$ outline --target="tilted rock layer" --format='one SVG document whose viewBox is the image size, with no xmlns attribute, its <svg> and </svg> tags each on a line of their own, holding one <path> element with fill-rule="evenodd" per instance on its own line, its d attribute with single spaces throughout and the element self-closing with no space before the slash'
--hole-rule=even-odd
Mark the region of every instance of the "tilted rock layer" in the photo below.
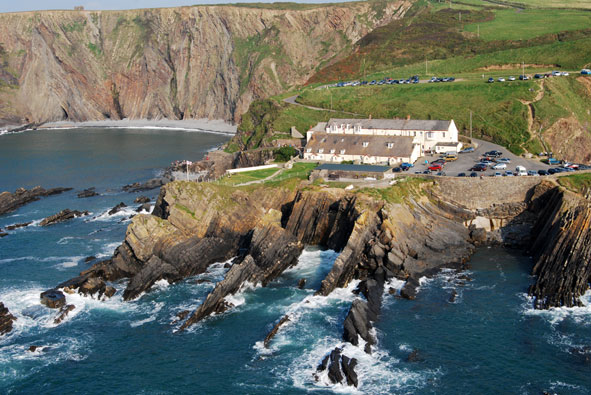
<svg viewBox="0 0 591 395">
<path fill-rule="evenodd" d="M 335 5 L 311 5 L 282 10 L 263 7 L 231 6 L 200 6 L 122 11 L 52 11 L 0 14 L 0 118 L 7 122 L 41 122 L 67 119 L 74 121 L 129 118 L 174 119 L 202 118 L 236 120 L 253 100 L 279 93 L 289 86 L 305 82 L 320 64 L 328 62 L 374 28 L 403 16 L 412 4 L 413 0 L 397 0 L 387 3 L 358 2 Z"/>
</svg>

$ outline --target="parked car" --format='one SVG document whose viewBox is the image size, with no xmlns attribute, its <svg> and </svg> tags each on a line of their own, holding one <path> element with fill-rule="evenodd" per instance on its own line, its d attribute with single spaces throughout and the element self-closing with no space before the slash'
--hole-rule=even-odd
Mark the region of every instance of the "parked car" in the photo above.
<svg viewBox="0 0 591 395">
<path fill-rule="evenodd" d="M 497 170 L 503 170 L 507 168 L 507 165 L 504 163 L 496 163 L 492 168 L 492 169 Z"/>
<path fill-rule="evenodd" d="M 529 76 L 525 75 L 520 75 L 519 78 L 521 80 L 529 80 Z"/>
<path fill-rule="evenodd" d="M 551 75 L 554 76 L 560 76 L 562 75 L 560 71 L 552 71 Z"/>
<path fill-rule="evenodd" d="M 561 71 L 561 76 L 569 76 L 569 73 L 564 71 L 562 73 Z"/>
<path fill-rule="evenodd" d="M 538 170 L 538 174 L 541 176 L 544 176 L 549 175 L 548 171 L 547 171 L 543 169 L 542 170 Z"/>
<path fill-rule="evenodd" d="M 466 148 L 460 151 L 459 153 L 467 153 L 474 152 L 475 149 L 473 147 L 470 147 Z"/>
<path fill-rule="evenodd" d="M 444 159 L 447 162 L 452 161 L 456 161 L 458 158 L 459 157 L 455 154 L 447 154 Z"/>
<path fill-rule="evenodd" d="M 551 168 L 547 170 L 548 174 L 552 175 L 556 173 L 556 172 L 555 168 Z"/>
<path fill-rule="evenodd" d="M 549 158 L 548 157 L 547 163 L 550 165 L 557 165 L 559 162 L 559 160 L 555 158 L 551 158 L 553 157 Z"/>
<path fill-rule="evenodd" d="M 505 82 L 505 78 L 504 77 L 500 77 L 496 80 L 499 82 Z"/>
<path fill-rule="evenodd" d="M 505 171 L 504 174 L 504 176 L 514 176 L 514 173 L 511 171 Z"/>
<path fill-rule="evenodd" d="M 435 174 L 438 176 L 446 176 L 446 173 L 442 171 L 439 172 Z"/>
<path fill-rule="evenodd" d="M 502 173 L 498 172 L 496 172 L 492 175 L 495 177 L 502 177 Z"/>
<path fill-rule="evenodd" d="M 442 170 L 442 168 L 441 164 L 437 163 L 436 163 L 429 166 L 428 169 L 432 171 L 438 171 Z"/>
<path fill-rule="evenodd" d="M 430 77 L 432 78 L 428 80 L 428 83 L 432 83 L 437 82 L 437 77 Z"/>
<path fill-rule="evenodd" d="M 399 167 L 395 167 L 394 169 L 393 167 L 393 172 L 400 172 L 403 170 Z"/>
<path fill-rule="evenodd" d="M 591 75 L 591 70 L 587 69 L 582 69 L 581 72 L 582 75 Z"/>
<path fill-rule="evenodd" d="M 470 177 L 476 177 L 479 175 L 475 172 L 471 172 L 473 173 L 470 173 Z"/>
<path fill-rule="evenodd" d="M 489 151 L 484 154 L 485 156 L 498 157 L 502 156 L 503 153 L 500 151 L 494 150 L 490 150 L 492 151 Z"/>
<path fill-rule="evenodd" d="M 539 176 L 538 172 L 537 172 L 533 170 L 529 170 L 528 172 L 527 170 L 527 175 L 530 176 Z"/>
<path fill-rule="evenodd" d="M 536 79 L 541 79 L 545 78 L 545 76 L 541 74 L 535 74 L 534 77 Z"/>
<path fill-rule="evenodd" d="M 494 83 L 494 78 L 490 77 L 492 78 L 489 78 L 487 82 L 490 83 Z"/>
<path fill-rule="evenodd" d="M 511 81 L 515 81 L 517 79 L 513 76 L 511 76 L 507 78 L 509 79 L 507 80 Z"/>
<path fill-rule="evenodd" d="M 516 175 L 519 176 L 527 176 L 528 174 L 526 168 L 522 166 L 516 166 Z"/>
<path fill-rule="evenodd" d="M 473 171 L 486 171 L 487 169 L 487 165 L 483 163 L 477 163 L 477 164 L 473 166 L 470 170 Z"/>
<path fill-rule="evenodd" d="M 511 160 L 510 158 L 499 158 L 495 160 L 497 161 L 496 162 L 500 163 L 504 163 L 508 164 L 512 161 Z"/>
<path fill-rule="evenodd" d="M 431 171 L 429 170 L 425 170 L 421 173 L 424 174 L 431 174 Z"/>
<path fill-rule="evenodd" d="M 414 164 L 406 162 L 402 162 L 400 165 L 400 168 L 405 171 L 412 167 L 414 167 Z"/>
<path fill-rule="evenodd" d="M 462 172 L 460 173 L 458 173 L 457 177 L 466 177 L 466 173 Z"/>
</svg>

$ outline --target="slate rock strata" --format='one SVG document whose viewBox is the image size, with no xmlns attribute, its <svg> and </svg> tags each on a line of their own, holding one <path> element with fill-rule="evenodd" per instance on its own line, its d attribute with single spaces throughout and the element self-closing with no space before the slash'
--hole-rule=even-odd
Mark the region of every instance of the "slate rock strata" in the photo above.
<svg viewBox="0 0 591 395">
<path fill-rule="evenodd" d="M 1 301 L 0 304 L 0 335 L 4 335 L 7 334 L 13 330 L 13 324 L 16 319 L 9 311 Z"/>
<path fill-rule="evenodd" d="M 64 222 L 78 217 L 89 215 L 88 211 L 82 211 L 66 209 L 54 215 L 48 217 L 42 220 L 39 225 L 42 226 L 49 226 L 54 225 L 58 223 Z"/>
<path fill-rule="evenodd" d="M 25 205 L 38 200 L 42 197 L 45 197 L 62 193 L 70 190 L 73 188 L 61 188 L 45 189 L 38 186 L 28 190 L 21 188 L 17 189 L 14 193 L 6 192 L 0 193 L 0 215 L 5 214 Z"/>
</svg>

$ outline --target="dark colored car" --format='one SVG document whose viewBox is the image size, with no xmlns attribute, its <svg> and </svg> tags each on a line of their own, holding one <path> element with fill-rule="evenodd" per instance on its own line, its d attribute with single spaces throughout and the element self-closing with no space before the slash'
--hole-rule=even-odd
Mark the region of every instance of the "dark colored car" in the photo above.
<svg viewBox="0 0 591 395">
<path fill-rule="evenodd" d="M 549 175 L 548 171 L 541 169 L 543 170 L 538 170 L 538 174 L 541 176 L 544 176 Z"/>
<path fill-rule="evenodd" d="M 394 169 L 393 167 L 393 172 L 400 172 L 403 170 L 399 167 L 395 167 Z"/>
<path fill-rule="evenodd" d="M 466 173 L 462 172 L 460 173 L 458 173 L 457 177 L 466 177 Z"/>
<path fill-rule="evenodd" d="M 556 173 L 556 170 L 554 168 L 550 168 L 546 171 L 549 172 L 547 173 L 551 175 Z"/>
<path fill-rule="evenodd" d="M 470 177 L 478 177 L 478 174 L 476 172 L 472 172 L 471 174 L 470 172 Z"/>
<path fill-rule="evenodd" d="M 474 171 L 485 171 L 487 170 L 487 166 L 485 164 L 479 163 L 478 163 L 469 170 Z"/>
<path fill-rule="evenodd" d="M 534 77 L 536 79 L 541 79 L 545 78 L 544 75 L 540 74 L 535 74 Z"/>
<path fill-rule="evenodd" d="M 494 83 L 494 78 L 490 77 L 492 78 L 489 78 L 487 82 L 490 83 Z"/>
<path fill-rule="evenodd" d="M 529 80 L 529 77 L 526 75 L 520 75 L 519 78 L 521 80 Z"/>
<path fill-rule="evenodd" d="M 503 153 L 501 151 L 493 150 L 485 153 L 484 156 L 497 157 L 499 157 L 503 155 Z"/>
</svg>

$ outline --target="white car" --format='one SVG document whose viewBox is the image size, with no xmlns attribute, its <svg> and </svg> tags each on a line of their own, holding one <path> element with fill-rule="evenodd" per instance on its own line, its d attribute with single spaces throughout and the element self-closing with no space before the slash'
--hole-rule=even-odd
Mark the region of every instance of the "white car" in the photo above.
<svg viewBox="0 0 591 395">
<path fill-rule="evenodd" d="M 500 158 L 495 160 L 499 163 L 509 163 L 511 162 L 510 158 Z"/>
<path fill-rule="evenodd" d="M 503 77 L 499 77 L 498 80 L 498 82 L 505 82 L 505 78 Z"/>
<path fill-rule="evenodd" d="M 561 72 L 561 75 L 564 76 L 569 76 L 569 73 L 567 72 Z"/>
<path fill-rule="evenodd" d="M 507 79 L 510 81 L 514 81 L 517 79 L 513 76 L 511 76 Z"/>
<path fill-rule="evenodd" d="M 507 168 L 507 164 L 505 163 L 496 163 L 492 168 L 492 169 L 497 170 L 503 170 Z"/>
</svg>

